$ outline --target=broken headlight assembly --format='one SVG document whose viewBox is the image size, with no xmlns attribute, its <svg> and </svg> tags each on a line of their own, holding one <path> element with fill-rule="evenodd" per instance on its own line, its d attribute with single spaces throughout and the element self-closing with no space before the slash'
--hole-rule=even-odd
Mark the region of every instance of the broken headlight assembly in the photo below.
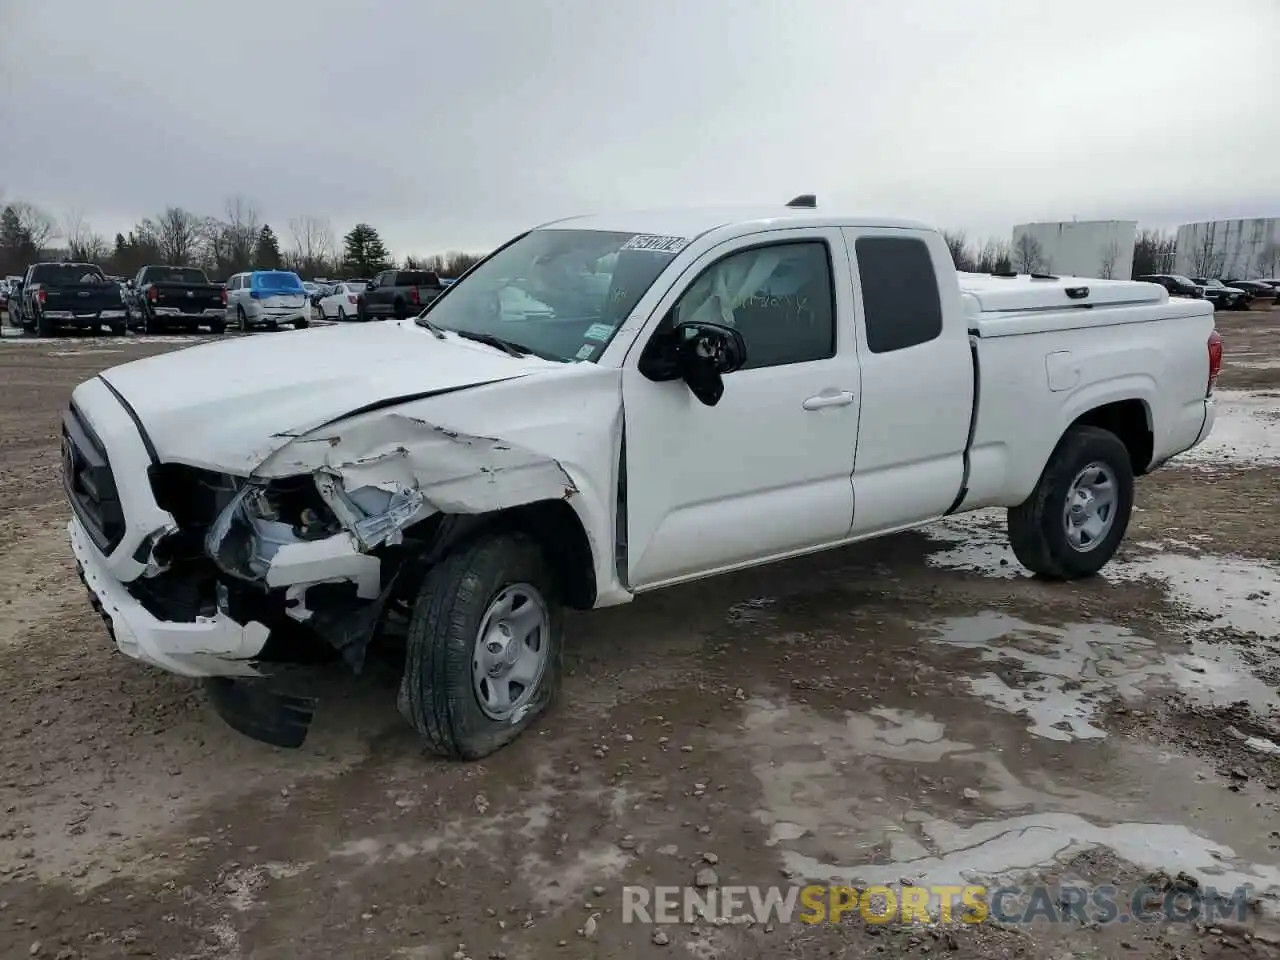
<svg viewBox="0 0 1280 960">
<path fill-rule="evenodd" d="M 264 482 L 252 481 L 245 482 L 210 527 L 205 542 L 206 553 L 224 573 L 249 581 L 263 581 L 273 558 L 281 547 L 291 544 L 325 539 L 341 532 L 342 525 L 320 495 L 309 477 Z"/>
</svg>

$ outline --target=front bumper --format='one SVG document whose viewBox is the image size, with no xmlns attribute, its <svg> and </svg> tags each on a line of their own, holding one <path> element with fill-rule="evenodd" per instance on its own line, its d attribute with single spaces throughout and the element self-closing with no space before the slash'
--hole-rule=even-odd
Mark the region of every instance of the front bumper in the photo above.
<svg viewBox="0 0 1280 960">
<path fill-rule="evenodd" d="M 262 651 L 269 633 L 268 627 L 256 622 L 240 625 L 222 612 L 210 617 L 200 617 L 191 623 L 159 620 L 128 592 L 127 588 L 109 573 L 78 518 L 73 518 L 68 525 L 68 533 L 80 576 L 91 594 L 95 606 L 109 623 L 116 646 L 126 656 L 176 674 L 191 677 L 216 677 L 258 676 L 259 672 L 248 662 Z"/>
<path fill-rule="evenodd" d="M 106 555 L 97 547 L 79 516 L 74 516 L 67 529 L 77 565 L 96 605 L 110 622 L 117 646 L 127 656 L 185 676 L 254 676 L 258 672 L 245 661 L 261 653 L 270 630 L 256 621 L 242 625 L 223 613 L 189 622 L 162 621 L 149 612 L 129 591 L 127 585 L 145 574 L 147 564 L 141 549 L 151 534 L 174 524 L 173 516 L 157 504 L 148 473 L 150 458 L 143 439 L 131 417 L 99 377 L 81 384 L 73 394 L 73 403 L 88 414 L 86 422 L 107 453 L 125 524 L 123 534 Z"/>
</svg>

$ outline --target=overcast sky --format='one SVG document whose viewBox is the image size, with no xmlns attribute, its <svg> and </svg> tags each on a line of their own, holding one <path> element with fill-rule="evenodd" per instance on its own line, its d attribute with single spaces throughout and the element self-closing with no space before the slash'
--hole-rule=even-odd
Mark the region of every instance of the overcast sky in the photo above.
<svg viewBox="0 0 1280 960">
<path fill-rule="evenodd" d="M 364 0 L 0 0 L 0 185 L 7 199 L 31 199 L 59 217 L 78 208 L 97 231 L 109 235 L 171 204 L 217 216 L 230 195 L 248 196 L 286 242 L 290 218 L 326 216 L 339 236 L 359 219 L 374 224 L 397 254 L 487 248 L 533 222 L 600 209 L 785 200 L 814 191 L 823 207 L 922 218 L 939 225 L 1007 236 L 1013 223 L 1031 219 L 1124 218 L 1160 227 L 1190 220 L 1280 213 L 1280 0 L 632 0 Z"/>
</svg>

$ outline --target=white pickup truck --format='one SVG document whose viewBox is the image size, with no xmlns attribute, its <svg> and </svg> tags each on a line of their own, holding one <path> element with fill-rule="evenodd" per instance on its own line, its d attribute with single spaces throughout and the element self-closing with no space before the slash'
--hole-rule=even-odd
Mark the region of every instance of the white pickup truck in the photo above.
<svg viewBox="0 0 1280 960">
<path fill-rule="evenodd" d="M 550 702 L 558 680 L 563 609 L 620 605 L 647 591 L 916 527 L 960 511 L 1004 505 L 1014 553 L 1032 572 L 1054 580 L 1091 576 L 1113 556 L 1130 520 L 1135 478 L 1203 440 L 1211 429 L 1222 345 L 1207 301 L 1173 299 L 1157 284 L 1039 276 L 957 274 L 940 233 L 913 222 L 828 214 L 801 197 L 784 207 L 596 216 L 552 222 L 516 237 L 467 273 L 415 319 L 242 338 L 127 363 L 80 384 L 65 416 L 62 442 L 72 547 L 91 595 L 124 654 L 172 672 L 205 679 L 222 716 L 237 729 L 279 745 L 300 745 L 316 703 L 261 679 L 301 653 L 336 649 L 358 671 L 373 633 L 394 617 L 407 624 L 407 653 L 398 708 L 438 753 L 481 758 L 516 737 Z"/>
</svg>

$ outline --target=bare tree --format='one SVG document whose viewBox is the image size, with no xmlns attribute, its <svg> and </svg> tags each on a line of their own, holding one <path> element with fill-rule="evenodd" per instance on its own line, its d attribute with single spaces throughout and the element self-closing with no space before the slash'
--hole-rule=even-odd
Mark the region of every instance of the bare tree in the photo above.
<svg viewBox="0 0 1280 960">
<path fill-rule="evenodd" d="M 1175 269 L 1176 246 L 1176 237 L 1167 233 L 1155 230 L 1142 230 L 1135 239 L 1131 275 L 1136 277 L 1170 273 Z"/>
<path fill-rule="evenodd" d="M 290 260 L 295 269 L 304 273 L 316 273 L 324 270 L 326 265 L 333 260 L 335 252 L 335 238 L 330 222 L 325 218 L 307 215 L 289 220 L 289 228 L 293 241 Z"/>
<path fill-rule="evenodd" d="M 1099 279 L 1114 279 L 1115 270 L 1120 253 L 1120 249 L 1118 241 L 1114 239 L 1104 246 L 1100 254 Z"/>
<path fill-rule="evenodd" d="M 1193 275 L 1197 277 L 1214 278 L 1221 272 L 1225 255 L 1225 243 L 1223 252 L 1218 251 L 1216 222 L 1203 224 L 1204 230 L 1196 240 L 1190 259 Z"/>
<path fill-rule="evenodd" d="M 67 242 L 68 254 L 73 260 L 85 262 L 98 263 L 106 259 L 110 251 L 106 238 L 94 232 L 78 210 L 71 210 L 64 219 L 63 234 Z"/>
<path fill-rule="evenodd" d="M 977 258 L 971 251 L 964 231 L 942 231 L 942 235 L 951 255 L 957 270 L 963 272 L 975 272 L 977 267 Z"/>
<path fill-rule="evenodd" d="M 57 236 L 56 222 L 52 216 L 35 204 L 24 201 L 16 201 L 8 205 L 18 219 L 19 226 L 37 253 L 47 248 L 48 243 Z"/>
<path fill-rule="evenodd" d="M 1256 269 L 1258 276 L 1269 278 L 1276 278 L 1280 273 L 1280 243 L 1269 243 L 1262 246 L 1257 258 L 1257 264 Z"/>
<path fill-rule="evenodd" d="M 139 226 L 139 232 L 154 239 L 155 247 L 162 261 L 169 265 L 189 265 L 198 259 L 202 242 L 205 236 L 205 221 L 197 215 L 179 207 L 169 207 L 155 220 L 145 219 Z"/>
<path fill-rule="evenodd" d="M 1041 268 L 1043 257 L 1042 246 L 1036 238 L 1028 233 L 1022 233 L 1013 246 L 1013 264 L 1018 273 L 1031 273 L 1038 272 Z"/>
</svg>

